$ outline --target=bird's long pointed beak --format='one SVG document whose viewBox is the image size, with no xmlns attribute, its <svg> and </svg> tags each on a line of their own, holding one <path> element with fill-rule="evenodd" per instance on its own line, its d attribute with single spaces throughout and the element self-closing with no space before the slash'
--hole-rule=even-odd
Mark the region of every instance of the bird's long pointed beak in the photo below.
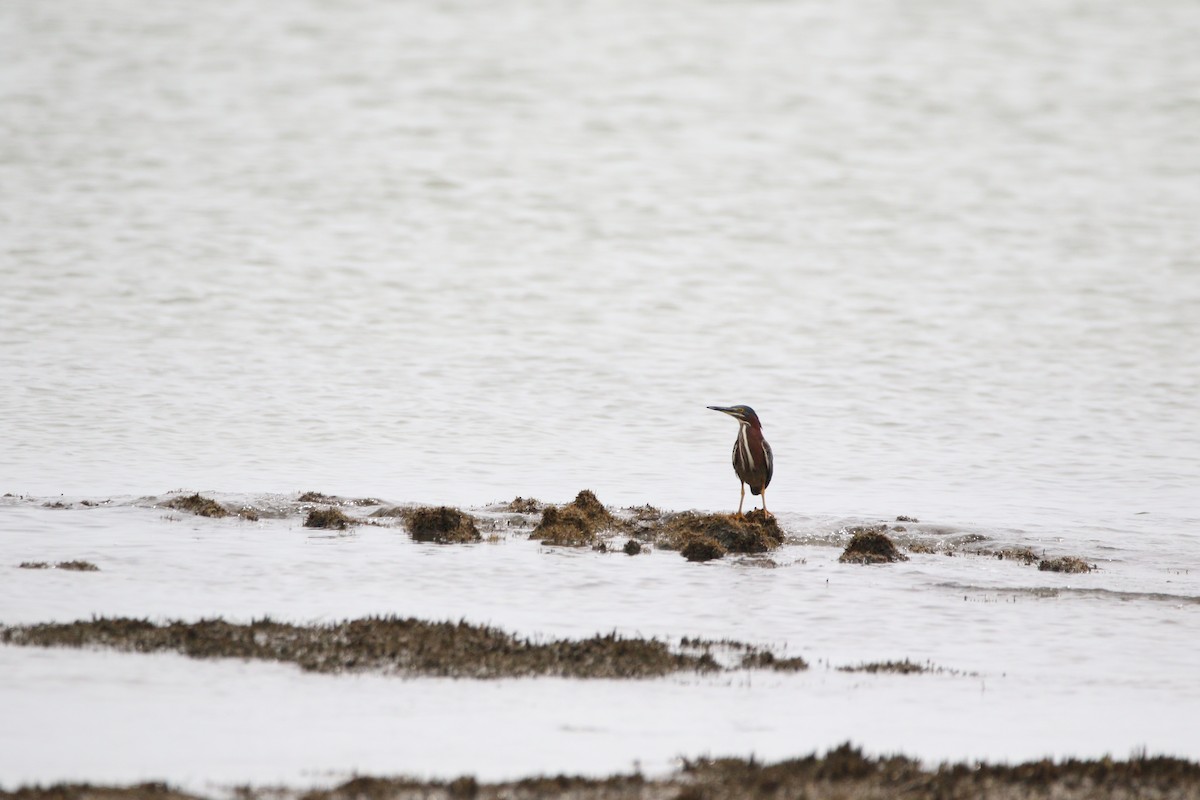
<svg viewBox="0 0 1200 800">
<path fill-rule="evenodd" d="M 739 416 L 735 408 L 730 407 L 708 406 L 709 409 L 714 410 L 733 416 L 737 417 Z"/>
</svg>

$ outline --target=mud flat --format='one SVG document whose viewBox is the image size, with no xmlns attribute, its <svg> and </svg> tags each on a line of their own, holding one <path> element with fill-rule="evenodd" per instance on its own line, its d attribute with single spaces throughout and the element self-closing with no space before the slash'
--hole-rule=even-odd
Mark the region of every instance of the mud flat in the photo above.
<svg viewBox="0 0 1200 800">
<path fill-rule="evenodd" d="M 551 776 L 484 784 L 469 776 L 447 781 L 420 781 L 402 778 L 356 777 L 332 788 L 300 791 L 266 787 L 237 787 L 235 796 L 243 800 L 479 800 L 536 800 L 565 797 L 586 800 L 730 800 L 737 798 L 808 798 L 812 800 L 878 800 L 901 797 L 916 800 L 1015 800 L 1038 799 L 1071 800 L 1155 798 L 1200 799 L 1200 763 L 1165 757 L 1138 757 L 1127 760 L 1036 761 L 1013 765 L 970 763 L 946 764 L 930 768 L 903 756 L 872 758 L 847 744 L 824 754 L 766 764 L 744 759 L 687 759 L 678 771 L 661 779 L 629 774 L 598 778 Z M 0 797 L 15 800 L 196 800 L 216 795 L 189 794 L 159 782 L 118 787 L 74 783 L 0 791 Z"/>
</svg>

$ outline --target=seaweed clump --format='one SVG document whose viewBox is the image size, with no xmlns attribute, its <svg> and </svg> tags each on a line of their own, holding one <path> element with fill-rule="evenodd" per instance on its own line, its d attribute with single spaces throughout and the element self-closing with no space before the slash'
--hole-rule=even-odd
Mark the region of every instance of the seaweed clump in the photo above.
<svg viewBox="0 0 1200 800">
<path fill-rule="evenodd" d="M 705 561 L 720 558 L 729 553 L 761 553 L 771 551 L 783 543 L 784 535 L 774 518 L 758 509 L 743 516 L 728 514 L 705 514 L 686 512 L 668 518 L 657 530 L 656 540 L 662 548 L 677 550 L 690 561 Z"/>
<path fill-rule="evenodd" d="M 769 669 L 781 672 L 794 672 L 807 670 L 809 666 L 806 660 L 799 656 L 786 658 L 781 658 L 766 650 L 755 650 L 742 657 L 741 668 Z"/>
<path fill-rule="evenodd" d="M 504 510 L 516 513 L 536 513 L 540 511 L 544 508 L 544 504 L 533 498 L 525 498 L 521 496 L 517 496 L 504 507 Z"/>
<path fill-rule="evenodd" d="M 403 516 L 411 537 L 416 541 L 444 544 L 476 542 L 482 538 L 475 524 L 474 518 L 456 508 L 442 506 L 438 507 L 420 507 L 406 511 Z"/>
<path fill-rule="evenodd" d="M 886 526 L 860 527 L 850 529 L 852 538 L 839 558 L 839 562 L 867 564 L 884 563 L 909 560 L 907 556 L 899 552 L 892 540 L 885 532 Z"/>
<path fill-rule="evenodd" d="M 19 564 L 19 568 L 26 569 L 48 569 L 52 567 L 72 571 L 99 571 L 99 567 L 90 562 L 82 560 L 71 560 L 73 561 L 59 562 L 53 565 L 47 562 L 23 562 Z"/>
<path fill-rule="evenodd" d="M 600 532 L 615 525 L 615 520 L 591 490 L 581 490 L 571 503 L 560 507 L 548 506 L 542 511 L 542 519 L 529 536 L 545 545 L 580 547 L 597 545 Z"/>
<path fill-rule="evenodd" d="M 1030 547 L 1007 547 L 993 551 L 997 560 L 1006 560 L 1004 559 L 1019 561 L 1025 565 L 1036 563 L 1039 559 Z"/>
<path fill-rule="evenodd" d="M 837 667 L 840 672 L 858 672 L 874 674 L 880 673 L 913 674 L 923 673 L 932 671 L 931 667 L 915 663 L 906 658 L 902 661 L 893 661 L 873 662 L 852 666 Z"/>
<path fill-rule="evenodd" d="M 354 524 L 354 520 L 349 517 L 337 508 L 318 508 L 310 511 L 303 523 L 304 527 L 326 529 L 344 530 Z"/>
<path fill-rule="evenodd" d="M 184 511 L 203 517 L 220 518 L 230 516 L 231 512 L 212 499 L 203 496 L 198 493 L 188 496 L 182 496 L 174 498 L 166 503 L 167 508 Z"/>
<path fill-rule="evenodd" d="M 1046 571 L 1070 573 L 1087 573 L 1096 568 L 1078 557 L 1065 556 L 1053 559 L 1042 559 L 1037 567 L 1041 571 Z"/>
<path fill-rule="evenodd" d="M 71 560 L 73 561 L 59 562 L 56 566 L 57 568 L 72 571 L 99 571 L 99 567 L 90 562 L 82 560 Z"/>
</svg>

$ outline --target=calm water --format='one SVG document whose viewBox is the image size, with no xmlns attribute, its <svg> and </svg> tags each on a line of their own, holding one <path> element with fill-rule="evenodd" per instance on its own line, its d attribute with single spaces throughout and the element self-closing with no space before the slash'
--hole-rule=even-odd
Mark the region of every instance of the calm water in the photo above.
<svg viewBox="0 0 1200 800">
<path fill-rule="evenodd" d="M 297 2 L 278 7 L 240 0 L 200 7 L 147 2 L 8 0 L 0 19 L 0 491 L 39 498 L 0 506 L 5 562 L 49 540 L 79 552 L 72 515 L 41 508 L 43 499 L 113 498 L 136 522 L 101 516 L 93 541 L 136 549 L 146 529 L 177 531 L 134 499 L 179 488 L 257 497 L 303 490 L 477 506 L 519 494 L 560 502 L 587 486 L 609 504 L 732 509 L 738 488 L 728 462 L 736 426 L 704 405 L 746 403 L 756 407 L 777 456 L 769 503 L 797 537 L 813 535 L 829 553 L 841 520 L 915 514 L 928 523 L 1105 562 L 1105 574 L 1074 578 L 1117 592 L 1198 596 L 1180 572 L 1200 566 L 1200 59 L 1200 6 L 1175 0 L 976 3 L 503 0 L 499 2 Z M 1167 619 L 1163 603 L 1089 594 L 1068 606 L 1094 629 L 1082 646 L 1106 648 L 1123 633 L 1173 654 L 1157 677 L 1169 688 L 1197 670 L 1194 603 Z M 887 584 L 878 602 L 936 585 L 1026 587 L 1046 578 L 1019 569 L 994 585 L 934 558 L 931 575 Z M 0 620 L 56 618 L 111 606 L 55 595 L 6 594 Z M 201 581 L 185 609 L 147 598 L 142 614 L 229 612 L 230 596 Z M 827 628 L 812 640 L 783 625 L 781 640 L 867 658 L 870 649 Z M 911 607 L 913 655 L 944 636 L 940 612 Z M 491 586 L 485 606 L 522 608 L 516 579 Z M 218 539 L 196 569 L 221 575 L 225 550 Z M 313 610 L 273 599 L 271 613 L 309 619 Z M 609 618 L 585 613 L 568 626 L 583 636 Z M 607 609 L 625 596 L 610 584 L 589 601 Z M 1047 622 L 1028 656 L 1065 630 Z M 1020 606 L 1036 618 L 1048 604 Z"/>
</svg>

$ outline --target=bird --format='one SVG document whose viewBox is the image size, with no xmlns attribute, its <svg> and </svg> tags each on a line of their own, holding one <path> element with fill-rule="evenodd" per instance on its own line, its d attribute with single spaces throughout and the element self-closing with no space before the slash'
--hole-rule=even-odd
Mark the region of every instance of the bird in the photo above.
<svg viewBox="0 0 1200 800">
<path fill-rule="evenodd" d="M 734 417 L 739 423 L 739 432 L 733 448 L 733 467 L 741 483 L 741 495 L 737 514 L 741 517 L 746 487 L 748 484 L 753 495 L 762 495 L 764 515 L 773 516 L 766 510 L 765 491 L 770 483 L 773 473 L 773 456 L 771 447 L 764 438 L 760 420 L 753 409 L 745 405 L 737 405 L 732 407 L 708 406 L 709 409 L 718 411 Z"/>
</svg>

